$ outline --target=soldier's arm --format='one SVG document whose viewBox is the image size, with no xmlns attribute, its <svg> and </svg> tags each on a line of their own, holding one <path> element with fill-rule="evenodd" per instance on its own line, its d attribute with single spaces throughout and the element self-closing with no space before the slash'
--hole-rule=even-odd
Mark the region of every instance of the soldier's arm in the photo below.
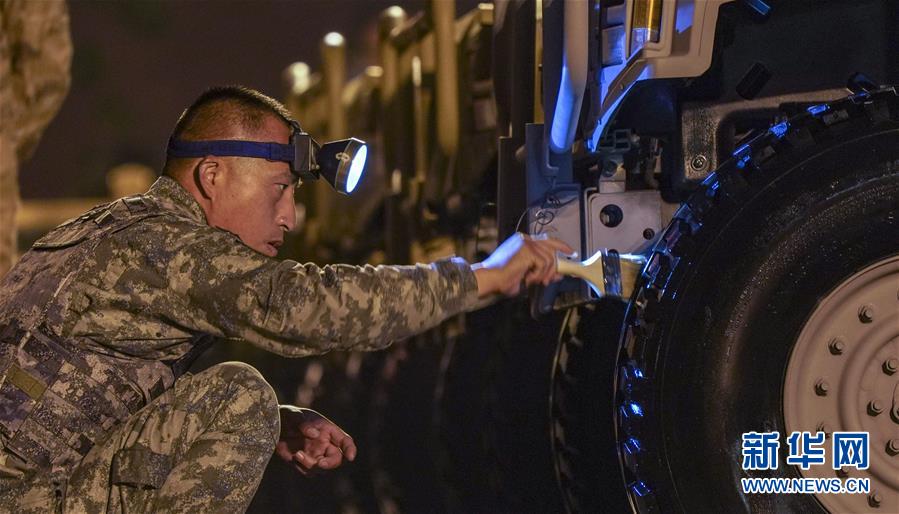
<svg viewBox="0 0 899 514">
<path fill-rule="evenodd" d="M 507 240 L 474 271 L 465 261 L 450 259 L 426 265 L 398 266 L 318 266 L 269 258 L 245 246 L 236 235 L 188 219 L 168 216 L 129 226 L 96 246 L 60 299 L 68 306 L 65 325 L 71 334 L 113 340 L 120 349 L 155 356 L 167 356 L 175 346 L 200 334 L 248 341 L 257 346 L 285 356 L 303 356 L 338 349 L 375 349 L 433 327 L 449 316 L 477 307 L 478 297 L 496 293 L 517 294 L 522 283 L 529 285 L 555 280 L 553 251 L 571 251 L 563 243 L 552 240 L 537 241 L 518 235 Z"/>
<path fill-rule="evenodd" d="M 358 266 L 340 265 L 320 266 L 272 259 L 257 253 L 244 245 L 234 236 L 220 229 L 199 230 L 174 250 L 165 274 L 170 293 L 180 297 L 165 315 L 173 317 L 179 323 L 226 337 L 243 339 L 270 351 L 287 356 L 301 356 L 336 349 L 368 349 L 379 348 L 435 326 L 445 319 L 474 306 L 478 296 L 478 282 L 469 265 L 461 259 L 448 259 L 427 265 L 397 266 Z"/>
</svg>

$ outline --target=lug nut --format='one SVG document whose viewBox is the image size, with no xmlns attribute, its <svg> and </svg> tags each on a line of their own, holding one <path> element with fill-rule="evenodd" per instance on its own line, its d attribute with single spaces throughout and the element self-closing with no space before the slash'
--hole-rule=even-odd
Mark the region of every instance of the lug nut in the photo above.
<svg viewBox="0 0 899 514">
<path fill-rule="evenodd" d="M 883 403 L 877 400 L 869 401 L 868 407 L 868 411 L 869 415 L 874 416 L 880 414 L 883 410 Z"/>
<path fill-rule="evenodd" d="M 829 348 L 830 352 L 834 355 L 838 355 L 842 354 L 845 349 L 845 342 L 840 338 L 833 338 L 829 344 Z"/>
<path fill-rule="evenodd" d="M 886 451 L 892 456 L 899 455 L 899 439 L 893 438 L 895 439 L 890 439 L 887 443 L 886 447 Z"/>
<path fill-rule="evenodd" d="M 899 359 L 895 358 L 888 358 L 883 364 L 883 372 L 889 375 L 893 375 L 899 368 Z"/>
<path fill-rule="evenodd" d="M 868 502 L 871 507 L 879 507 L 882 502 L 882 497 L 879 492 L 875 491 L 868 495 Z"/>
<path fill-rule="evenodd" d="M 817 395 L 822 396 L 826 396 L 828 392 L 829 388 L 829 384 L 823 379 L 819 379 L 815 384 L 815 391 Z"/>
<path fill-rule="evenodd" d="M 858 314 L 859 320 L 863 323 L 870 323 L 873 321 L 875 312 L 874 306 L 870 304 L 866 304 L 859 309 Z"/>
</svg>

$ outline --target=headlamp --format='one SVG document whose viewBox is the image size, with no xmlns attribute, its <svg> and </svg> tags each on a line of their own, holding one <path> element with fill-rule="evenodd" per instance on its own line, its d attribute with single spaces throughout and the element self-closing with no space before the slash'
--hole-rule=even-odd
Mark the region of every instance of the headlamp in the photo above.
<svg viewBox="0 0 899 514">
<path fill-rule="evenodd" d="M 350 194 L 356 187 L 363 172 L 367 155 L 367 145 L 361 140 L 354 138 L 330 142 L 320 145 L 308 134 L 304 132 L 296 121 L 291 121 L 292 133 L 288 144 L 237 140 L 188 141 L 177 139 L 170 139 L 167 147 L 167 156 L 177 158 L 204 157 L 208 155 L 258 158 L 289 163 L 291 172 L 303 180 L 315 180 L 323 176 L 334 189 L 343 194 Z"/>
</svg>

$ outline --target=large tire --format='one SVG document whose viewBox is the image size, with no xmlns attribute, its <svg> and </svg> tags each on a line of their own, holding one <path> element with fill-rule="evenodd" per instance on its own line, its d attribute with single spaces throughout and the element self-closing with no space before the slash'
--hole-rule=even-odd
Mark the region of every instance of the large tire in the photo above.
<svg viewBox="0 0 899 514">
<path fill-rule="evenodd" d="M 550 432 L 556 475 L 566 513 L 626 512 L 627 504 L 618 467 L 613 420 L 609 414 L 612 409 L 612 388 L 616 362 L 617 344 L 620 338 L 626 303 L 620 300 L 604 299 L 599 302 L 570 310 L 562 327 L 554 360 L 550 396 Z"/>
<path fill-rule="evenodd" d="M 554 479 L 553 458 L 548 440 L 550 420 L 547 405 L 547 392 L 550 386 L 551 364 L 562 320 L 562 313 L 555 312 L 536 320 L 531 317 L 527 302 L 512 300 L 499 304 L 494 323 L 496 336 L 491 349 L 491 366 L 486 405 L 489 413 L 484 432 L 487 453 L 492 461 L 488 468 L 491 479 L 491 487 L 495 487 L 498 504 L 489 510 L 466 510 L 462 512 L 523 513 L 555 513 L 563 511 L 562 500 Z"/>
<path fill-rule="evenodd" d="M 549 422 L 546 401 L 554 343 L 562 317 L 558 312 L 536 321 L 530 315 L 526 301 L 508 300 L 466 315 L 464 334 L 451 336 L 445 326 L 389 349 L 377 379 L 372 383 L 366 436 L 359 443 L 369 449 L 370 473 L 380 512 L 430 512 L 553 513 L 562 511 L 561 500 L 553 478 L 552 456 L 548 442 Z"/>
<path fill-rule="evenodd" d="M 742 494 L 740 477 L 800 477 L 799 469 L 785 464 L 787 430 L 783 397 L 791 352 L 818 302 L 858 271 L 899 254 L 899 99 L 894 88 L 857 95 L 802 114 L 754 139 L 705 181 L 679 212 L 655 248 L 643 276 L 644 283 L 631 302 L 618 360 L 615 415 L 622 473 L 632 507 L 639 512 L 820 512 L 826 510 L 815 496 L 808 494 Z M 742 470 L 741 436 L 747 432 L 781 432 L 781 445 L 777 470 L 747 471 Z M 898 490 L 887 490 L 879 512 L 899 510 Z M 880 305 L 878 311 L 897 320 L 898 306 Z M 857 494 L 858 511 L 868 511 L 870 499 Z M 899 323 L 894 323 L 892 337 L 899 337 Z M 815 426 L 789 428 L 816 432 Z M 871 452 L 884 450 L 876 447 L 872 433 Z M 859 429 L 836 425 L 831 430 Z"/>
</svg>

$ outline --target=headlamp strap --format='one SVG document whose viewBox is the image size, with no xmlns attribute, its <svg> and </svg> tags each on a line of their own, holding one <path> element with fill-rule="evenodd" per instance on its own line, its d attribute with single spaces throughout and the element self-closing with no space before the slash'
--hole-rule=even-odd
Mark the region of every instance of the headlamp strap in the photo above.
<svg viewBox="0 0 899 514">
<path fill-rule="evenodd" d="M 189 141 L 174 139 L 170 139 L 167 148 L 167 156 L 181 158 L 204 157 L 208 155 L 258 158 L 293 163 L 295 156 L 295 148 L 293 144 L 267 143 L 237 140 L 223 140 Z"/>
</svg>

